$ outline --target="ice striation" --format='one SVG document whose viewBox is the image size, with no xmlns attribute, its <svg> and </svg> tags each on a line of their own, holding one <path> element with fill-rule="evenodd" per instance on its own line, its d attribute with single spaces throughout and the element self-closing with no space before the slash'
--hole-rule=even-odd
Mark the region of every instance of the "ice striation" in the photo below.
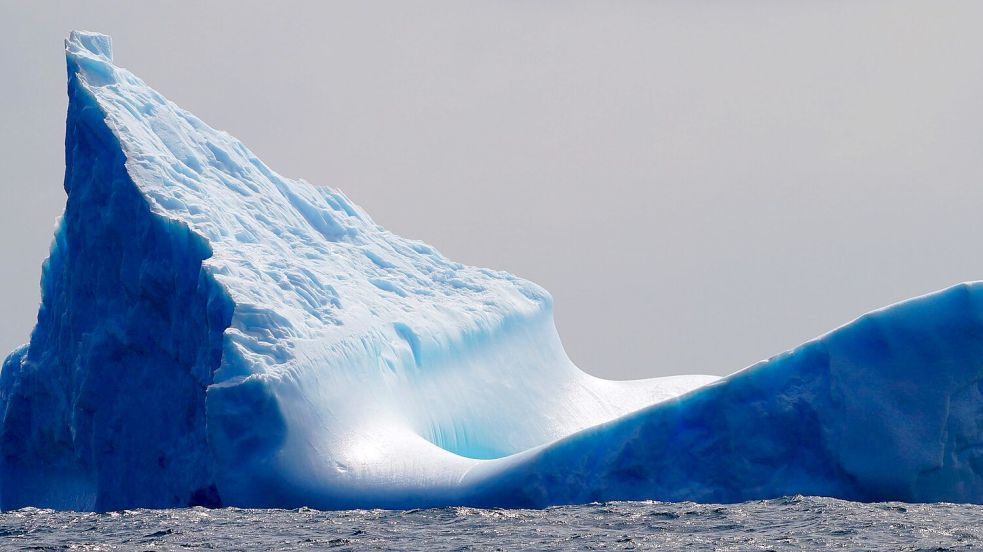
<svg viewBox="0 0 983 552">
<path fill-rule="evenodd" d="M 390 234 L 339 191 L 278 176 L 238 141 L 174 105 L 129 72 L 114 65 L 108 36 L 74 31 L 66 42 L 69 105 L 66 129 L 66 206 L 42 272 L 42 302 L 29 344 L 9 354 L 0 375 L 0 508 L 32 506 L 85 510 L 181 506 L 316 507 L 528 506 L 624 499 L 736 501 L 793 494 L 829 495 L 853 500 L 983 501 L 983 283 L 968 283 L 877 311 L 786 353 L 721 379 L 710 376 L 679 376 L 626 382 L 606 381 L 585 374 L 569 361 L 555 332 L 550 295 L 536 285 L 509 274 L 455 263 L 425 244 Z"/>
</svg>

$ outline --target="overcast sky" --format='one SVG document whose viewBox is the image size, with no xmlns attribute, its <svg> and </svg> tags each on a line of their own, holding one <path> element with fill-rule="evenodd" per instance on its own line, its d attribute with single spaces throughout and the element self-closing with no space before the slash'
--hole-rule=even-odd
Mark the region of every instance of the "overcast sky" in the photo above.
<svg viewBox="0 0 983 552">
<path fill-rule="evenodd" d="M 404 2 L 0 2 L 0 254 L 0 348 L 7 350 L 27 340 L 37 311 L 40 267 L 63 203 L 65 74 L 62 39 L 73 28 L 111 33 L 117 62 L 211 125 L 237 136 L 279 173 L 342 189 L 390 231 L 431 243 L 454 260 L 511 271 L 545 286 L 555 297 L 557 325 L 571 359 L 592 374 L 619 379 L 681 373 L 729 373 L 810 339 L 874 308 L 983 275 L 983 2 L 580 2 L 572 1 Z"/>
</svg>

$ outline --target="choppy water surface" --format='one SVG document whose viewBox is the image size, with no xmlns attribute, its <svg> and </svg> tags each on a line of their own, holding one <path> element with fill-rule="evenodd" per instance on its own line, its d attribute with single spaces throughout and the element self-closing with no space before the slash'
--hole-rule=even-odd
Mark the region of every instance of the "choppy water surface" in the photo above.
<svg viewBox="0 0 983 552">
<path fill-rule="evenodd" d="M 492 510 L 453 508 L 401 511 L 367 510 L 353 511 L 205 509 L 139 510 L 99 514 L 27 509 L 0 514 L 0 545 L 5 549 L 159 550 L 178 549 L 328 549 L 431 550 L 499 549 L 587 549 L 686 548 L 697 550 L 785 550 L 796 549 L 969 550 L 983 548 L 983 506 L 944 504 L 917 505 L 896 503 L 862 504 L 823 498 L 795 497 L 730 505 L 704 505 L 689 503 L 627 502 L 558 507 L 542 510 Z"/>
</svg>

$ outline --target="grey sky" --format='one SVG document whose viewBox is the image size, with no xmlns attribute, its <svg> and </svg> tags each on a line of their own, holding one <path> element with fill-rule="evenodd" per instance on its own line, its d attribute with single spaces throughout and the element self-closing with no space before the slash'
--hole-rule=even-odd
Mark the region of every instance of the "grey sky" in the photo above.
<svg viewBox="0 0 983 552">
<path fill-rule="evenodd" d="M 983 57 L 983 3 L 919 2 L 400 2 L 18 2 L 0 0 L 0 156 L 0 254 L 0 350 L 26 341 L 37 311 L 39 268 L 63 205 L 64 37 L 73 27 L 104 32 L 114 37 L 116 61 L 216 128 L 228 130 L 281 174 L 340 188 L 384 226 L 400 234 L 424 240 L 458 261 L 508 270 L 545 286 L 556 298 L 557 325 L 572 360 L 594 375 L 623 378 L 680 373 L 728 373 L 816 336 L 873 308 L 983 275 Z"/>
</svg>

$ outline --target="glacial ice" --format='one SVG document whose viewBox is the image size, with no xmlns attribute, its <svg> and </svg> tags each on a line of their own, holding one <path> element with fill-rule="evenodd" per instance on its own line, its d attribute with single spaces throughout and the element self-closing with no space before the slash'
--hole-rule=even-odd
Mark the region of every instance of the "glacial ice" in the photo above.
<svg viewBox="0 0 983 552">
<path fill-rule="evenodd" d="M 110 37 L 76 30 L 66 41 L 69 106 L 66 127 L 66 207 L 42 270 L 42 302 L 29 344 L 9 354 L 0 375 L 0 508 L 31 506 L 86 510 L 178 506 L 315 507 L 529 506 L 625 499 L 736 501 L 802 493 L 860 500 L 983 501 L 983 283 L 968 283 L 876 311 L 813 341 L 725 378 L 680 376 L 625 382 L 599 380 L 577 369 L 565 355 L 553 323 L 551 297 L 542 288 L 509 274 L 455 263 L 425 244 L 388 233 L 339 191 L 280 177 L 230 135 L 210 128 L 113 63 Z"/>
</svg>

